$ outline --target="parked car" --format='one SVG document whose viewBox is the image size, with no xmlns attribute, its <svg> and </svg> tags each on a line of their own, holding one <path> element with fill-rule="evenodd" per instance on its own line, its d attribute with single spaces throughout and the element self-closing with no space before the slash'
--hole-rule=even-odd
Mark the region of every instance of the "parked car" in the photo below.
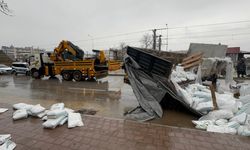
<svg viewBox="0 0 250 150">
<path fill-rule="evenodd" d="M 0 74 L 8 74 L 12 72 L 12 68 L 3 64 L 0 64 Z"/>
<path fill-rule="evenodd" d="M 13 69 L 12 73 L 16 75 L 18 74 L 22 74 L 29 75 L 30 73 L 29 67 L 28 63 L 24 62 L 13 62 L 12 65 L 12 69 Z"/>
</svg>

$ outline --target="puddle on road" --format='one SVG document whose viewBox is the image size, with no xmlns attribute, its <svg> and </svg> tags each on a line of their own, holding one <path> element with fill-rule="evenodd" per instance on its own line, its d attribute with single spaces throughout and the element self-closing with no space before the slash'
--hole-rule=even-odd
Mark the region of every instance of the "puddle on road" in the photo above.
<svg viewBox="0 0 250 150">
<path fill-rule="evenodd" d="M 9 75 L 7 76 L 0 76 L 0 102 L 12 104 L 23 102 L 33 104 L 38 104 L 38 103 L 47 108 L 49 108 L 52 104 L 60 102 L 64 102 L 67 108 L 71 108 L 75 110 L 80 110 L 82 113 L 93 114 L 100 116 L 109 117 L 120 118 L 124 118 L 123 114 L 127 110 L 136 107 L 138 103 L 129 84 L 123 84 L 123 76 L 115 76 L 107 77 L 96 82 L 87 82 L 89 81 L 75 82 L 66 81 L 60 82 L 56 79 L 48 80 L 36 80 L 29 77 L 23 76 L 13 76 Z M 178 112 L 171 110 L 165 110 L 163 118 L 157 119 L 151 121 L 152 123 L 163 124 L 174 126 L 183 127 L 193 128 L 191 120 L 196 118 L 189 114 L 182 112 Z M 1 86 L 1 82 L 8 83 L 4 86 Z"/>
</svg>

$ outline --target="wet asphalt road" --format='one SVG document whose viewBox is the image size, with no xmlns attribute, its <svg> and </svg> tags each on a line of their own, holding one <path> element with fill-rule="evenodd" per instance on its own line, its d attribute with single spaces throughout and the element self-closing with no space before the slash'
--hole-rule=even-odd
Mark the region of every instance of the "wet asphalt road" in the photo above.
<svg viewBox="0 0 250 150">
<path fill-rule="evenodd" d="M 38 79 L 32 79 L 31 77 L 23 75 L 13 76 L 15 75 L 0 75 L 0 102 L 2 103 L 13 104 L 21 102 L 32 104 L 40 104 L 48 109 L 53 103 L 63 102 L 66 106 L 75 110 L 84 108 L 85 109 L 93 109 L 97 111 L 96 115 L 107 117 L 120 118 L 124 118 L 123 113 L 127 110 L 136 107 L 138 103 L 130 85 L 123 83 L 123 76 L 109 76 L 105 78 L 101 79 L 96 82 L 86 81 L 79 82 L 67 81 L 61 81 L 57 79 L 44 80 Z M 151 122 L 173 126 L 193 128 L 191 120 L 196 118 L 190 114 L 182 112 L 172 111 L 166 110 L 168 111 L 164 111 L 164 116 L 160 119 L 156 119 Z"/>
</svg>

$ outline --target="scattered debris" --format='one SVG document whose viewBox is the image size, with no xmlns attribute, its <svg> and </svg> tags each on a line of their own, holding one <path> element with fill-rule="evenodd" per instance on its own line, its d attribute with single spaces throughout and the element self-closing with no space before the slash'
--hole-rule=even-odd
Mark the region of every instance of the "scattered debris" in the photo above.
<svg viewBox="0 0 250 150">
<path fill-rule="evenodd" d="M 52 128 L 52 129 L 60 125 L 60 126 L 64 124 L 68 121 L 68 128 L 71 128 L 79 126 L 83 126 L 82 118 L 81 117 L 80 113 L 74 113 L 74 110 L 67 108 L 64 107 L 64 103 L 57 103 L 52 105 L 49 110 L 47 110 L 39 104 L 35 105 L 33 105 L 22 103 L 17 103 L 19 104 L 14 104 L 13 107 L 14 109 L 18 109 L 13 113 L 13 120 L 17 120 L 26 118 L 30 115 L 36 117 L 41 118 L 41 120 L 46 121 L 43 123 L 43 127 L 46 128 Z M 68 120 L 70 117 L 70 121 Z"/>
</svg>

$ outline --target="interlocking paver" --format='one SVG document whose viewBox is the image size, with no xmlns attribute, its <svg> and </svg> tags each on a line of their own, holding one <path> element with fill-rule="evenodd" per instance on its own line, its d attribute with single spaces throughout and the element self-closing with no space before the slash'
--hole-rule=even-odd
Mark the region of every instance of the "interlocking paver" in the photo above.
<svg viewBox="0 0 250 150">
<path fill-rule="evenodd" d="M 75 150 L 82 149 L 86 150 L 90 149 L 99 150 L 97 149 L 108 150 L 112 149 L 127 150 L 135 150 L 139 149 L 158 150 L 174 149 L 179 150 L 211 150 L 216 149 L 220 150 L 233 149 L 250 149 L 250 139 L 246 137 L 242 137 L 234 135 L 211 133 L 192 129 L 188 129 L 158 125 L 150 123 L 141 123 L 128 120 L 114 119 L 95 116 L 83 116 L 83 119 L 85 126 L 72 129 L 68 129 L 66 125 L 52 129 L 43 129 L 41 120 L 36 118 L 30 117 L 30 118 L 17 121 L 12 121 L 12 115 L 13 111 L 10 105 L 0 103 L 0 107 L 6 107 L 11 108 L 6 112 L 0 115 L 0 134 L 11 133 L 13 141 L 17 143 L 17 150 L 28 149 L 36 150 L 34 149 L 69 150 Z"/>
</svg>

